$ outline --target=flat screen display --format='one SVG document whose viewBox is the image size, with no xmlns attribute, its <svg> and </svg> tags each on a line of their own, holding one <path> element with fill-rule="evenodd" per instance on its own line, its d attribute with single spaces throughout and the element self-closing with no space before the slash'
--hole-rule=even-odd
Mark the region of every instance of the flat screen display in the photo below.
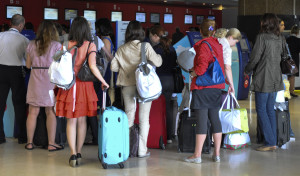
<svg viewBox="0 0 300 176">
<path fill-rule="evenodd" d="M 169 24 L 173 23 L 173 14 L 164 14 L 164 23 Z"/>
<path fill-rule="evenodd" d="M 207 18 L 211 20 L 215 20 L 215 16 L 208 16 Z"/>
<path fill-rule="evenodd" d="M 94 21 L 92 20 L 96 21 L 96 11 L 94 10 L 84 10 L 84 16 L 87 20 L 91 20 Z"/>
<path fill-rule="evenodd" d="M 202 24 L 203 20 L 204 20 L 204 16 L 200 15 L 197 15 L 196 18 L 196 24 L 199 24 L 197 25 Z"/>
<path fill-rule="evenodd" d="M 122 21 L 122 12 L 120 12 L 112 11 L 111 14 L 111 21 L 114 22 L 118 21 Z"/>
<path fill-rule="evenodd" d="M 151 13 L 150 18 L 150 22 L 153 23 L 160 23 L 160 14 L 158 13 Z"/>
<path fill-rule="evenodd" d="M 6 6 L 6 18 L 10 19 L 10 17 L 11 19 L 13 15 L 18 14 L 23 15 L 23 7 L 19 6 Z"/>
<path fill-rule="evenodd" d="M 184 24 L 192 24 L 193 22 L 193 16 L 191 15 L 185 15 L 184 22 Z"/>
<path fill-rule="evenodd" d="M 78 10 L 74 9 L 65 9 L 65 20 L 70 20 L 76 18 L 78 14 Z"/>
<path fill-rule="evenodd" d="M 44 19 L 47 20 L 58 20 L 58 9 L 56 8 L 44 8 Z"/>
<path fill-rule="evenodd" d="M 142 23 L 145 23 L 146 21 L 146 13 L 138 12 L 136 14 L 136 21 L 138 21 Z"/>
</svg>

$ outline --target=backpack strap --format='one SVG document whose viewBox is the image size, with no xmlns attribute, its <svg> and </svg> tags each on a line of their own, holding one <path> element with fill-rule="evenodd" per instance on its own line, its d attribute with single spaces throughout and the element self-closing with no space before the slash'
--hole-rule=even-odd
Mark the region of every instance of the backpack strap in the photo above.
<svg viewBox="0 0 300 176">
<path fill-rule="evenodd" d="M 93 41 L 96 46 L 96 50 L 98 51 L 98 38 L 95 34 L 94 36 L 94 41 Z"/>
<path fill-rule="evenodd" d="M 146 42 L 142 42 L 141 45 L 141 55 L 142 61 L 143 63 L 147 63 L 146 54 L 146 49 L 145 48 Z"/>
</svg>

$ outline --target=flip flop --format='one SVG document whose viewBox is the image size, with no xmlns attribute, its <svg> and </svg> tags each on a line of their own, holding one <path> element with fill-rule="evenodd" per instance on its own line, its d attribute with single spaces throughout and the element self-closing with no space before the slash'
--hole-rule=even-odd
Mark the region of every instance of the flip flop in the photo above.
<svg viewBox="0 0 300 176">
<path fill-rule="evenodd" d="M 55 152 L 53 151 L 63 150 L 64 148 L 64 147 L 60 145 L 60 147 L 58 147 L 54 145 L 49 144 L 48 146 L 54 147 L 56 149 L 48 149 L 49 152 Z"/>
<path fill-rule="evenodd" d="M 33 150 L 34 148 L 34 147 L 33 143 L 28 143 L 25 145 L 25 149 L 29 150 Z M 32 145 L 32 147 L 30 148 L 27 146 Z"/>
</svg>

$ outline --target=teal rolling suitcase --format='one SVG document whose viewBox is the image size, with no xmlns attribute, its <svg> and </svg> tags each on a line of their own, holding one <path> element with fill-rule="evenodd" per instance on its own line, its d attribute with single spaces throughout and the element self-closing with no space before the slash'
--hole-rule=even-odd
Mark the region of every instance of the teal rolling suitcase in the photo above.
<svg viewBox="0 0 300 176">
<path fill-rule="evenodd" d="M 103 110 L 104 110 L 102 114 L 100 114 L 99 125 L 98 143 L 99 145 L 98 157 L 104 169 L 107 169 L 108 165 L 118 165 L 122 168 L 125 168 L 123 162 L 127 160 L 129 156 L 129 133 L 128 120 L 127 116 L 125 112 L 112 106 L 105 108 L 105 103 L 103 103 Z M 104 102 L 106 98 L 106 90 L 103 93 Z"/>
</svg>

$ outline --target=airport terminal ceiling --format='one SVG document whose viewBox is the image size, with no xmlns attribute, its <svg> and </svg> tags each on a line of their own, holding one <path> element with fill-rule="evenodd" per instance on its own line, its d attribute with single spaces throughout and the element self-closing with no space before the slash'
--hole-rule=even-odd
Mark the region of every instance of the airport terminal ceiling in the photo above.
<svg viewBox="0 0 300 176">
<path fill-rule="evenodd" d="M 122 2 L 127 3 L 146 3 L 155 4 L 174 5 L 188 5 L 203 7 L 210 7 L 212 8 L 220 5 L 228 7 L 237 7 L 238 5 L 238 1 L 240 0 L 88 0 L 91 1 L 96 1 L 101 2 L 99 1 L 108 2 L 114 2 L 118 3 Z M 87 1 L 85 0 L 73 0 L 76 1 Z"/>
</svg>

